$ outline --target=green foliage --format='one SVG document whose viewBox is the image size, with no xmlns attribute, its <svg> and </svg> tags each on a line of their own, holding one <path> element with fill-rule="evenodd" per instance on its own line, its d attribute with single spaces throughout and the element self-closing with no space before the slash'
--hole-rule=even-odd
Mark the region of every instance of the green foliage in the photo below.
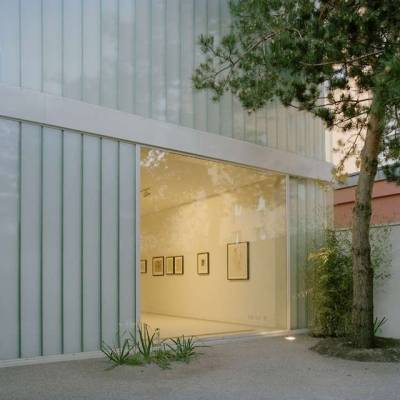
<svg viewBox="0 0 400 400">
<path fill-rule="evenodd" d="M 137 328 L 134 332 L 129 332 L 130 339 L 123 340 L 122 347 L 112 346 L 102 342 L 101 350 L 108 359 L 115 365 L 127 365 L 138 366 L 153 363 L 157 364 L 160 368 L 165 369 L 169 368 L 172 361 L 184 362 L 188 363 L 196 354 L 196 348 L 199 347 L 193 337 L 188 337 L 182 336 L 178 338 L 173 338 L 160 342 L 159 339 L 160 332 L 158 328 L 152 332 L 150 328 L 147 324 L 139 324 Z"/>
<path fill-rule="evenodd" d="M 245 108 L 251 111 L 262 107 L 276 97 L 285 105 L 308 111 L 322 119 L 329 128 L 337 127 L 343 131 L 351 131 L 357 133 L 349 137 L 347 156 L 353 154 L 356 149 L 355 144 L 365 129 L 372 114 L 386 127 L 384 145 L 382 149 L 386 159 L 399 161 L 398 141 L 392 140 L 399 129 L 400 83 L 400 9 L 398 1 L 388 0 L 373 1 L 367 0 L 268 0 L 234 0 L 229 3 L 232 22 L 230 32 L 217 42 L 212 34 L 199 37 L 200 48 L 204 54 L 204 61 L 197 67 L 193 76 L 194 86 L 198 89 L 210 89 L 216 101 L 228 90 L 238 97 Z M 392 177 L 399 177 L 399 165 L 395 168 L 387 168 Z"/>
<path fill-rule="evenodd" d="M 141 354 L 136 352 L 132 352 L 129 357 L 125 360 L 124 364 L 128 365 L 137 366 L 141 366 L 145 364 L 145 363 Z"/>
<path fill-rule="evenodd" d="M 173 353 L 169 350 L 167 348 L 165 344 L 163 343 L 152 353 L 151 360 L 155 363 L 162 369 L 168 369 L 170 368 L 170 364 L 174 359 Z"/>
<path fill-rule="evenodd" d="M 124 364 L 128 361 L 131 352 L 133 348 L 130 344 L 128 339 L 123 341 L 122 347 L 112 346 L 109 345 L 103 341 L 101 346 L 101 350 L 106 357 L 115 365 L 120 365 Z"/>
<path fill-rule="evenodd" d="M 387 318 L 385 317 L 384 317 L 380 319 L 379 320 L 377 316 L 374 321 L 374 335 L 377 336 L 381 331 L 381 327 L 387 322 Z"/>
<path fill-rule="evenodd" d="M 170 339 L 174 346 L 168 345 L 168 346 L 176 361 L 182 361 L 188 363 L 190 359 L 194 357 L 196 353 L 196 348 L 200 347 L 196 343 L 193 337 L 186 338 L 183 334 L 182 336 L 175 339 L 174 338 Z"/>
<path fill-rule="evenodd" d="M 350 231 L 337 231 L 327 230 L 325 236 L 325 242 L 323 246 L 309 254 L 307 269 L 307 285 L 311 304 L 310 331 L 313 336 L 329 336 L 333 337 L 346 336 L 351 333 L 352 287 L 352 260 Z M 374 273 L 375 282 L 379 283 L 389 277 L 390 253 L 389 229 L 385 227 L 373 228 L 370 235 L 371 239 L 371 256 Z M 385 317 L 380 320 L 375 318 L 375 335 L 386 321 Z"/>
<path fill-rule="evenodd" d="M 138 335 L 139 337 L 137 341 L 134 336 L 130 335 L 135 342 L 138 352 L 140 353 L 144 360 L 149 361 L 151 358 L 153 352 L 156 345 L 156 341 L 159 337 L 159 329 L 157 329 L 150 335 L 150 330 L 148 324 L 138 325 Z"/>
<path fill-rule="evenodd" d="M 330 336 L 334 337 L 346 335 L 349 331 L 351 317 L 352 301 L 352 266 L 351 253 L 349 253 L 349 244 L 345 239 L 341 241 L 338 239 L 334 231 L 327 231 L 325 246 L 321 248 L 317 251 L 309 255 L 308 279 L 308 283 L 311 289 L 312 319 L 310 324 L 311 334 L 318 336 Z"/>
</svg>

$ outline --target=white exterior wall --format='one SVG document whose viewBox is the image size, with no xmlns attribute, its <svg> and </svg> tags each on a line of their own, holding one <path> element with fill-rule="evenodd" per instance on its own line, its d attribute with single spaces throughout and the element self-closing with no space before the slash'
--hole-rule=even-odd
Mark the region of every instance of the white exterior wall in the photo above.
<svg viewBox="0 0 400 400">
<path fill-rule="evenodd" d="M 380 320 L 384 317 L 386 317 L 387 321 L 382 327 L 380 332 L 377 334 L 387 337 L 400 338 L 400 308 L 399 306 L 400 300 L 400 225 L 389 225 L 389 236 L 391 253 L 390 256 L 390 267 L 388 271 L 391 277 L 376 283 L 374 291 L 374 315 Z M 380 229 L 378 226 L 373 229 Z M 388 228 L 384 227 L 385 231 Z"/>
</svg>

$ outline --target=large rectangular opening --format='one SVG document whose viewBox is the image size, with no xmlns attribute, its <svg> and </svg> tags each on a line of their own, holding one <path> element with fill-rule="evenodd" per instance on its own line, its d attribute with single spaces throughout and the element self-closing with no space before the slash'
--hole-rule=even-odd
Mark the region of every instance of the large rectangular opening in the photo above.
<svg viewBox="0 0 400 400">
<path fill-rule="evenodd" d="M 140 232 L 141 254 L 140 295 L 141 321 L 154 329 L 159 328 L 161 337 L 225 335 L 259 331 L 270 332 L 287 329 L 287 262 L 286 179 L 284 175 L 231 164 L 182 155 L 151 148 L 141 148 L 141 223 Z"/>
</svg>

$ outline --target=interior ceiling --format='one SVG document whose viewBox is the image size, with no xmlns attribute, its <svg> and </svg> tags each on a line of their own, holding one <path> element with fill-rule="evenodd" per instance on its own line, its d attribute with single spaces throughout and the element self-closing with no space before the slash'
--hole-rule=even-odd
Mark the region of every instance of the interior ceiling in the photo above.
<svg viewBox="0 0 400 400">
<path fill-rule="evenodd" d="M 141 155 L 141 211 L 143 215 L 156 212 L 216 195 L 265 180 L 268 176 L 276 174 L 238 166 L 231 164 L 175 154 L 156 149 L 142 148 Z"/>
</svg>

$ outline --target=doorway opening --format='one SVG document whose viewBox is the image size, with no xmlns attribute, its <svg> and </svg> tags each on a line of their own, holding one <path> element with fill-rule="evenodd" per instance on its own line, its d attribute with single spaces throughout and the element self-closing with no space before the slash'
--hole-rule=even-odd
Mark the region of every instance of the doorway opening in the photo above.
<svg viewBox="0 0 400 400">
<path fill-rule="evenodd" d="M 259 331 L 270 332 L 287 329 L 287 290 L 286 181 L 284 175 L 212 160 L 204 159 L 143 147 L 141 151 L 141 252 L 140 295 L 141 321 L 154 329 L 159 328 L 161 337 L 192 336 L 218 336 Z"/>
</svg>

